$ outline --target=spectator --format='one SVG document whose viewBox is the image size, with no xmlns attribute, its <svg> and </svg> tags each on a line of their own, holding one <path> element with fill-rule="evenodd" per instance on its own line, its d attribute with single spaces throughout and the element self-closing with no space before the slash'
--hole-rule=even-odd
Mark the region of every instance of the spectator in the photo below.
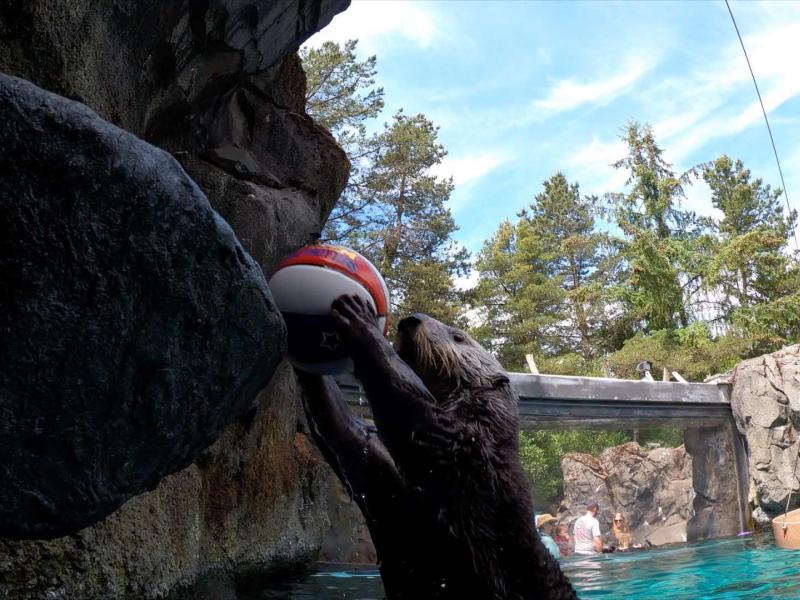
<svg viewBox="0 0 800 600">
<path fill-rule="evenodd" d="M 621 513 L 616 513 L 612 525 L 612 531 L 617 543 L 617 549 L 623 551 L 629 549 L 631 546 L 631 536 L 628 525 L 624 517 Z"/>
<path fill-rule="evenodd" d="M 602 553 L 602 540 L 600 532 L 599 522 L 596 517 L 599 511 L 599 506 L 594 500 L 587 502 L 585 514 L 576 520 L 573 529 L 573 535 L 575 542 L 575 553 L 583 555 L 592 555 Z"/>
<path fill-rule="evenodd" d="M 552 515 L 546 513 L 539 516 L 536 520 L 537 529 L 541 540 L 545 546 L 555 558 L 559 558 L 561 554 L 558 546 L 552 537 L 553 528 L 558 519 Z"/>
<path fill-rule="evenodd" d="M 555 533 L 554 540 L 560 551 L 561 556 L 568 556 L 572 553 L 572 549 L 570 547 L 570 539 L 568 526 L 565 524 L 558 524 L 555 529 Z"/>
</svg>

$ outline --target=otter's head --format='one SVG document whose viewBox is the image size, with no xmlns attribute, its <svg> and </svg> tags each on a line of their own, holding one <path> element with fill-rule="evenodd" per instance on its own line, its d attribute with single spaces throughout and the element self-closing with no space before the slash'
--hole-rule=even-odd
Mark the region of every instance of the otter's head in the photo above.
<svg viewBox="0 0 800 600">
<path fill-rule="evenodd" d="M 466 398 L 474 399 L 478 396 L 491 396 L 494 390 L 503 390 L 502 396 L 513 397 L 507 391 L 509 377 L 495 358 L 463 331 L 446 325 L 424 314 L 418 313 L 399 321 L 395 348 L 402 359 L 413 369 L 436 399 L 440 405 L 448 405 Z"/>
</svg>

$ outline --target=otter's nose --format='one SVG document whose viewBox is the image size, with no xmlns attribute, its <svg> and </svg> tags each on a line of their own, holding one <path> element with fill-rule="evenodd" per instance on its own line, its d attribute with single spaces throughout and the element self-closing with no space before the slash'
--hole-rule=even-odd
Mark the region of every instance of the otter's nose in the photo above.
<svg viewBox="0 0 800 600">
<path fill-rule="evenodd" d="M 398 332 L 408 332 L 412 330 L 418 326 L 422 321 L 425 316 L 420 313 L 416 313 L 405 318 L 401 320 L 398 324 Z"/>
</svg>

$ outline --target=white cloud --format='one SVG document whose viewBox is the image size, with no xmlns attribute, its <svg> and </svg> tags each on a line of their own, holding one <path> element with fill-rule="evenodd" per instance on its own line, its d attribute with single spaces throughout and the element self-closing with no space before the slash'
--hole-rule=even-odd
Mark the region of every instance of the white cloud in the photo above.
<svg viewBox="0 0 800 600">
<path fill-rule="evenodd" d="M 554 85 L 544 97 L 534 101 L 533 105 L 537 108 L 555 112 L 568 111 L 584 104 L 606 104 L 628 91 L 632 89 L 634 83 L 655 66 L 656 60 L 645 61 L 638 58 L 631 58 L 619 72 L 607 78 L 585 82 L 579 82 L 572 79 L 561 80 Z"/>
<path fill-rule="evenodd" d="M 569 159 L 569 165 L 577 167 L 588 167 L 592 168 L 605 167 L 612 168 L 611 164 L 627 155 L 627 148 L 624 142 L 620 140 L 608 141 L 601 141 L 594 137 L 591 142 L 571 157 Z"/>
<path fill-rule="evenodd" d="M 476 270 L 470 270 L 468 274 L 464 276 L 456 277 L 453 282 L 455 288 L 460 291 L 465 291 L 476 287 L 479 281 L 479 272 Z"/>
<path fill-rule="evenodd" d="M 355 0 L 349 8 L 335 17 L 329 25 L 308 40 L 307 45 L 317 47 L 328 41 L 342 43 L 350 39 L 358 39 L 360 52 L 368 55 L 377 54 L 379 46 L 386 42 L 395 40 L 409 41 L 422 48 L 428 48 L 441 34 L 433 12 L 425 4 L 406 1 L 381 2 L 365 0 L 361 1 Z"/>
<path fill-rule="evenodd" d="M 508 155 L 504 152 L 485 151 L 476 154 L 464 155 L 455 157 L 447 156 L 442 162 L 431 169 L 432 174 L 443 178 L 452 177 L 455 186 L 464 186 L 482 178 L 501 165 L 508 161 Z"/>
<path fill-rule="evenodd" d="M 712 194 L 710 187 L 701 178 L 692 182 L 691 186 L 683 186 L 686 196 L 682 203 L 683 208 L 693 211 L 703 216 L 708 216 L 718 218 L 722 217 L 722 212 L 713 207 L 711 198 Z"/>
<path fill-rule="evenodd" d="M 504 151 L 498 152 L 484 151 L 478 153 L 454 157 L 450 154 L 442 162 L 431 169 L 431 174 L 443 178 L 452 177 L 455 185 L 455 189 L 450 198 L 449 207 L 454 214 L 464 210 L 475 198 L 470 192 L 471 186 L 510 160 L 510 154 Z"/>
<path fill-rule="evenodd" d="M 621 191 L 627 178 L 627 172 L 612 167 L 613 163 L 627 155 L 627 147 L 621 140 L 603 141 L 593 138 L 591 142 L 566 160 L 569 168 L 568 178 L 578 181 L 585 193 L 601 194 L 607 192 Z"/>
<path fill-rule="evenodd" d="M 712 140 L 735 135 L 754 125 L 763 125 L 763 116 L 741 48 L 735 38 L 715 60 L 708 61 L 705 67 L 685 78 L 672 80 L 670 88 L 684 90 L 671 96 L 671 108 L 665 111 L 654 127 L 660 139 L 667 140 L 671 156 L 680 161 Z M 800 71 L 796 68 L 794 58 L 800 51 L 800 22 L 764 25 L 759 31 L 743 36 L 768 114 L 800 94 Z M 742 99 L 750 100 L 745 108 L 740 107 Z"/>
</svg>

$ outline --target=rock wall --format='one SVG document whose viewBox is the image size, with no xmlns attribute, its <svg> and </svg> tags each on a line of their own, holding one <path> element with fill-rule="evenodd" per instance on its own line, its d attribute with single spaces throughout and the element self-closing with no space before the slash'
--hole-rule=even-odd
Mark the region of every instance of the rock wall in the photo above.
<svg viewBox="0 0 800 600">
<path fill-rule="evenodd" d="M 716 427 L 690 428 L 684 432 L 684 446 L 692 458 L 692 478 L 694 490 L 693 513 L 687 528 L 688 541 L 734 535 L 741 531 L 738 500 L 737 477 L 730 437 L 731 433 L 729 426 L 721 425 Z"/>
<path fill-rule="evenodd" d="M 350 0 L 270 0 L 215 0 L 162 2 L 158 0 L 111 0 L 97 4 L 88 0 L 11 0 L 0 5 L 0 71 L 29 80 L 47 90 L 83 102 L 107 120 L 172 153 L 202 187 L 215 209 L 227 219 L 250 254 L 269 272 L 282 254 L 308 240 L 330 211 L 346 181 L 350 165 L 333 138 L 304 113 L 305 77 L 295 50 L 307 38 L 348 6 Z"/>
<path fill-rule="evenodd" d="M 330 210 L 347 179 L 348 161 L 331 136 L 303 113 L 305 79 L 294 51 L 301 42 L 347 6 L 349 0 L 277 1 L 214 0 L 174 2 L 154 0 L 111 0 L 97 4 L 88 0 L 13 0 L 0 4 L 0 71 L 26 78 L 51 91 L 85 102 L 104 118 L 171 152 L 204 190 L 213 206 L 229 221 L 244 247 L 267 274 L 286 251 L 307 241 Z M 153 598 L 182 594 L 194 598 L 204 597 L 194 583 L 205 574 L 233 584 L 216 588 L 213 598 L 229 597 L 235 584 L 282 563 L 306 560 L 318 548 L 326 513 L 320 483 L 326 476 L 304 435 L 297 433 L 296 392 L 293 374 L 284 365 L 258 398 L 257 408 L 244 416 L 192 466 L 165 478 L 153 491 L 135 498 L 101 522 L 74 535 L 45 542 L 3 541 L 0 545 L 0 598 Z"/>
<path fill-rule="evenodd" d="M 329 525 L 323 535 L 323 543 L 318 556 L 318 560 L 323 562 L 344 563 L 360 563 L 375 564 L 377 560 L 377 554 L 366 522 L 357 504 L 351 498 L 349 494 L 336 475 L 331 471 L 326 488 L 326 500 Z"/>
<path fill-rule="evenodd" d="M 564 478 L 564 498 L 558 512 L 559 518 L 570 524 L 585 512 L 585 502 L 594 498 L 600 505 L 599 519 L 602 533 L 610 532 L 614 512 L 622 512 L 628 520 L 634 542 L 658 545 L 686 540 L 686 525 L 692 514 L 692 460 L 683 447 L 646 450 L 634 442 L 609 448 L 596 458 L 586 454 L 568 453 L 561 461 Z"/>
<path fill-rule="evenodd" d="M 764 523 L 784 510 L 789 494 L 793 492 L 790 508 L 800 507 L 800 476 L 798 456 L 800 446 L 800 345 L 794 345 L 768 355 L 745 361 L 739 364 L 734 371 L 731 403 L 737 427 L 745 438 L 749 457 L 749 470 L 751 481 L 751 493 L 754 497 L 755 506 L 753 516 L 755 520 Z"/>
<path fill-rule="evenodd" d="M 49 541 L 22 541 L 0 540 L 0 598 L 161 598 L 170 594 L 188 598 L 203 598 L 208 583 L 193 586 L 198 577 L 212 578 L 230 592 L 249 578 L 284 565 L 314 558 L 327 522 L 324 511 L 324 485 L 328 471 L 305 437 L 296 431 L 295 381 L 290 368 L 285 364 L 262 394 L 262 401 L 254 413 L 231 427 L 194 465 L 164 479 L 154 491 L 138 496 L 100 523 L 70 536 Z"/>
<path fill-rule="evenodd" d="M 207 199 L 169 154 L 104 121 L 81 104 L 47 92 L 22 79 L 0 74 L 0 232 L 0 279 L 4 284 L 0 299 L 0 414 L 0 535 L 23 538 L 51 538 L 72 533 L 103 518 L 133 496 L 154 487 L 162 477 L 187 466 L 239 415 L 247 411 L 282 359 L 286 349 L 285 329 L 259 266 L 245 253 L 228 225 L 210 207 Z"/>
</svg>

